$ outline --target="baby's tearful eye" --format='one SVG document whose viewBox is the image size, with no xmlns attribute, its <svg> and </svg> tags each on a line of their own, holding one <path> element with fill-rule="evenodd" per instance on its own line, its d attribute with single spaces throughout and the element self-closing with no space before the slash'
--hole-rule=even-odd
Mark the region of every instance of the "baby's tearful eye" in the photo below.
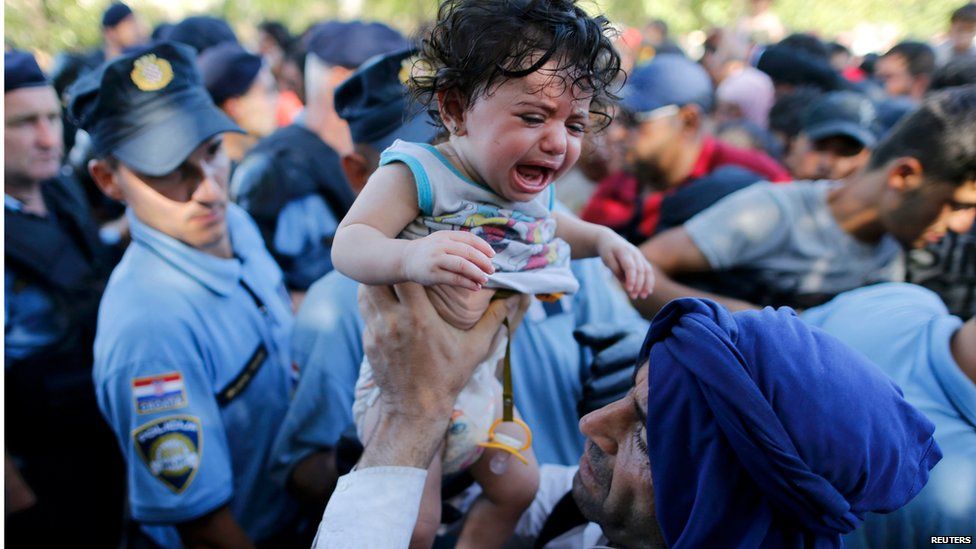
<svg viewBox="0 0 976 549">
<path fill-rule="evenodd" d="M 530 124 L 538 124 L 544 121 L 541 116 L 535 115 L 520 115 L 523 121 Z"/>
<path fill-rule="evenodd" d="M 579 134 L 585 133 L 587 127 L 583 124 L 569 124 L 568 127 L 572 132 L 577 133 L 581 133 Z"/>
</svg>

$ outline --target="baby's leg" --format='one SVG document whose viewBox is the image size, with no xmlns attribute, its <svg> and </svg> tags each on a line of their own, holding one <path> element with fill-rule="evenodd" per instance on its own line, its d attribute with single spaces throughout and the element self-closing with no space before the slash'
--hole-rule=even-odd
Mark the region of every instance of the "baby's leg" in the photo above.
<svg viewBox="0 0 976 549">
<path fill-rule="evenodd" d="M 417 522 L 410 541 L 409 549 L 428 549 L 432 546 L 441 523 L 441 483 L 442 479 L 441 466 L 441 450 L 438 450 L 428 471 Z"/>
<path fill-rule="evenodd" d="M 436 453 L 428 471 L 416 525 L 409 544 L 410 549 L 429 549 L 433 544 L 441 519 L 441 483 L 442 479 L 441 462 L 441 456 L 443 444 Z M 371 406 L 365 413 L 363 420 L 363 443 L 366 444 L 371 437 L 379 419 L 378 406 Z"/>
<path fill-rule="evenodd" d="M 539 485 L 539 468 L 531 448 L 522 453 L 528 460 L 528 465 L 524 464 L 514 456 L 508 455 L 507 469 L 500 475 L 491 471 L 490 466 L 492 458 L 499 454 L 508 454 L 502 450 L 486 449 L 482 456 L 471 466 L 470 472 L 482 489 L 482 495 L 478 497 L 468 512 L 457 546 L 458 549 L 502 547 L 514 533 L 518 520 L 533 501 Z M 520 427 L 509 425 L 502 425 L 495 431 L 522 440 L 524 435 Z"/>
</svg>

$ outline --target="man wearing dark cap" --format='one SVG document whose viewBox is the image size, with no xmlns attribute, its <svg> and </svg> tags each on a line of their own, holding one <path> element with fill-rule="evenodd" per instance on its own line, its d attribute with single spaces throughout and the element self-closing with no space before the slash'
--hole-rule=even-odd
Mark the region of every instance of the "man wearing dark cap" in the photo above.
<svg viewBox="0 0 976 549">
<path fill-rule="evenodd" d="M 225 42 L 208 49 L 197 57 L 197 64 L 205 86 L 215 104 L 243 130 L 245 134 L 229 133 L 224 136 L 224 149 L 232 164 L 232 168 L 241 162 L 246 153 L 256 144 L 257 140 L 271 134 L 275 129 L 275 106 L 277 95 L 270 70 L 263 66 L 262 58 L 247 51 L 236 42 Z"/>
<path fill-rule="evenodd" d="M 873 150 L 868 166 L 840 181 L 800 182 L 784 186 L 756 184 L 728 196 L 677 228 L 661 233 L 640 247 L 657 271 L 654 294 L 636 305 L 647 316 L 652 316 L 671 299 L 689 296 L 712 297 L 734 310 L 769 304 L 805 308 L 821 304 L 841 292 L 877 282 L 896 281 L 903 279 L 903 250 L 915 249 L 943 237 L 950 227 L 963 232 L 970 230 L 976 211 L 976 148 L 972 147 L 976 129 L 976 87 L 967 86 L 931 95 Z M 730 277 L 723 288 L 706 293 L 675 282 L 672 277 L 687 273 L 716 273 L 717 280 L 733 270 L 745 276 Z"/>
<path fill-rule="evenodd" d="M 935 67 L 935 54 L 933 49 L 927 44 L 915 41 L 903 41 L 893 47 L 878 59 L 875 67 L 874 76 L 884 88 L 886 94 L 893 97 L 905 96 L 920 102 L 928 89 Z"/>
<path fill-rule="evenodd" d="M 731 313 L 709 300 L 685 299 L 672 302 L 652 323 L 636 361 L 631 390 L 625 397 L 583 417 L 578 426 L 588 441 L 575 476 L 560 478 L 562 490 L 541 489 L 515 534 L 538 547 L 806 547 L 841 547 L 841 536 L 856 529 L 868 512 L 886 513 L 904 506 L 927 484 L 929 472 L 943 454 L 933 437 L 934 425 L 903 398 L 900 390 L 877 367 L 833 337 L 808 327 L 788 309 Z M 321 548 L 405 546 L 414 525 L 428 465 L 444 436 L 454 399 L 504 317 L 518 317 L 517 306 L 496 301 L 472 330 L 461 333 L 442 323 L 419 285 L 401 284 L 394 287 L 363 287 L 359 298 L 366 327 L 364 346 L 370 361 L 380 364 L 378 381 L 385 392 L 377 428 L 355 470 L 342 478 L 324 513 L 314 547 Z M 575 507 L 575 519 L 555 525 L 545 518 Z M 591 521 L 603 529 L 593 537 Z M 429 383 L 411 382 L 422 375 Z"/>
<path fill-rule="evenodd" d="M 224 42 L 238 42 L 236 35 L 227 22 L 222 19 L 211 16 L 192 16 L 184 19 L 175 25 L 166 35 L 166 40 L 184 43 L 194 48 L 197 54 L 201 54 L 208 49 Z"/>
<path fill-rule="evenodd" d="M 31 54 L 15 51 L 5 53 L 4 147 L 5 333 L 6 426 L 7 544 L 27 546 L 70 544 L 82 530 L 96 546 L 117 546 L 122 530 L 124 480 L 118 447 L 97 408 L 91 379 L 94 330 L 98 304 L 111 268 L 83 194 L 75 181 L 59 175 L 62 152 L 60 101 Z"/>
<path fill-rule="evenodd" d="M 172 42 L 162 42 L 123 56 L 81 79 L 72 89 L 71 114 L 91 136 L 97 159 L 88 164 L 91 174 L 103 192 L 126 204 L 132 239 L 100 303 L 93 374 L 99 406 L 113 428 L 125 456 L 131 514 L 141 526 L 141 534 L 161 546 L 249 547 L 256 542 L 284 548 L 293 542 L 293 505 L 267 475 L 268 453 L 286 410 L 291 384 L 290 337 L 292 318 L 280 271 L 267 252 L 251 219 L 227 198 L 228 161 L 221 148 L 221 135 L 240 130 L 216 108 L 200 81 L 192 48 Z"/>
<path fill-rule="evenodd" d="M 769 75 L 773 81 L 777 98 L 791 93 L 799 87 L 811 86 L 826 92 L 847 88 L 843 78 L 830 64 L 824 47 L 823 55 L 818 55 L 813 48 L 806 48 L 795 39 L 791 43 L 786 40 L 768 47 L 764 50 L 756 61 L 756 67 Z"/>
<path fill-rule="evenodd" d="M 101 22 L 104 45 L 102 61 L 111 60 L 120 55 L 127 49 L 141 44 L 146 41 L 147 33 L 145 26 L 126 4 L 118 2 L 112 4 L 104 11 Z"/>
<path fill-rule="evenodd" d="M 331 241 L 338 224 L 352 203 L 354 195 L 341 170 L 339 158 L 353 152 L 348 125 L 336 114 L 333 104 L 334 89 L 355 69 L 372 56 L 404 48 L 409 45 L 401 35 L 383 24 L 355 22 L 324 22 L 310 30 L 306 37 L 307 54 L 305 69 L 306 107 L 299 120 L 261 141 L 244 160 L 235 172 L 231 187 L 231 195 L 256 221 L 268 247 L 284 272 L 287 285 L 297 302 L 312 282 L 332 270 Z"/>
<path fill-rule="evenodd" d="M 839 91 L 826 94 L 807 107 L 802 118 L 800 132 L 789 146 L 784 162 L 794 178 L 798 180 L 841 179 L 854 173 L 867 164 L 877 140 L 878 126 L 876 108 L 868 98 L 855 92 Z"/>
<path fill-rule="evenodd" d="M 790 180 L 787 171 L 764 153 L 732 147 L 710 136 L 703 127 L 706 115 L 713 105 L 713 88 L 707 73 L 697 64 L 681 56 L 663 53 L 631 74 L 623 91 L 621 123 L 629 126 L 628 154 L 632 159 L 632 172 L 611 175 L 603 181 L 581 214 L 582 219 L 611 227 L 633 242 L 639 243 L 659 231 L 679 224 L 725 194 L 760 180 L 780 182 Z"/>
</svg>

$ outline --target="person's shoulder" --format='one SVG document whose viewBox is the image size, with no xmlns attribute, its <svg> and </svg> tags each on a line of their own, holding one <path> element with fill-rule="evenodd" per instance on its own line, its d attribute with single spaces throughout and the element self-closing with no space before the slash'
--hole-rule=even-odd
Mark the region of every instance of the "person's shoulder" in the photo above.
<svg viewBox="0 0 976 549">
<path fill-rule="evenodd" d="M 127 322 L 139 323 L 146 319 L 157 318 L 167 320 L 181 316 L 192 317 L 194 313 L 188 305 L 207 291 L 204 287 L 191 281 L 185 274 L 159 256 L 138 243 L 132 243 L 110 276 L 99 307 L 100 328 L 104 317 L 107 325 L 118 326 Z"/>
<path fill-rule="evenodd" d="M 826 304 L 810 309 L 802 314 L 806 319 L 825 318 L 833 316 L 849 316 L 863 319 L 868 316 L 876 316 L 879 322 L 892 321 L 898 323 L 902 322 L 907 318 L 923 319 L 949 315 L 947 308 L 937 294 L 926 288 L 914 284 L 893 282 L 876 284 L 855 289 L 842 293 Z"/>
<path fill-rule="evenodd" d="M 95 365 L 93 373 L 97 383 L 120 372 L 124 373 L 149 359 L 189 355 L 196 349 L 197 320 L 200 311 L 194 311 L 187 300 L 163 289 L 131 279 L 117 280 L 107 288 L 100 306 L 95 343 Z"/>
</svg>

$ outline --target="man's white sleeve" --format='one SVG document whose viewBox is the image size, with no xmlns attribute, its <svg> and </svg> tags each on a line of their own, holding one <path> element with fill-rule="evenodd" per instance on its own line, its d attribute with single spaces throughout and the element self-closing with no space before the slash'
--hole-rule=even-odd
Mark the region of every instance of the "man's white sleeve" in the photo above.
<svg viewBox="0 0 976 549">
<path fill-rule="evenodd" d="M 427 474 L 427 470 L 405 467 L 376 467 L 354 471 L 340 478 L 326 508 L 313 545 L 314 549 L 359 549 L 365 547 L 381 549 L 407 548 L 416 522 Z"/>
</svg>

